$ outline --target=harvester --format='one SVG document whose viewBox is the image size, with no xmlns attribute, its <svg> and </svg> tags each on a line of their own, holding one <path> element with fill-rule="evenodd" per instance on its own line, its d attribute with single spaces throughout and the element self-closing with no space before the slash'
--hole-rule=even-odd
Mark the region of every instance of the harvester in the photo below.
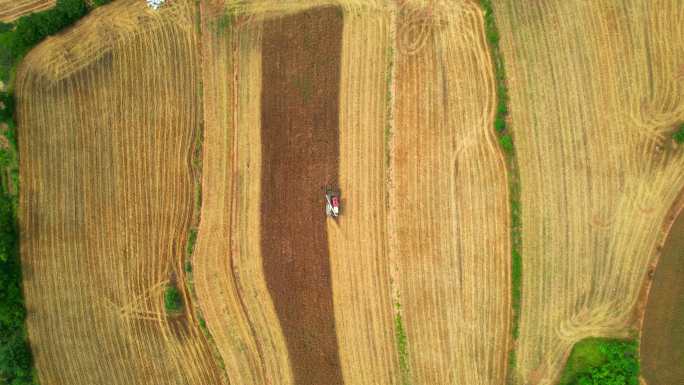
<svg viewBox="0 0 684 385">
<path fill-rule="evenodd" d="M 335 218 L 339 216 L 340 210 L 340 196 L 339 191 L 335 190 L 331 188 L 326 188 L 325 192 L 326 206 L 326 214 L 331 217 Z"/>
</svg>

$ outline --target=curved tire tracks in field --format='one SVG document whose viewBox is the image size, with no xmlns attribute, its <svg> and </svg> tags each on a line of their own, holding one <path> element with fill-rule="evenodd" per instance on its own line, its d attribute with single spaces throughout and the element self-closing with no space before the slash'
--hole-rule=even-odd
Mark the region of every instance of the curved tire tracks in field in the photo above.
<svg viewBox="0 0 684 385">
<path fill-rule="evenodd" d="M 521 383 L 552 384 L 557 378 L 574 343 L 585 337 L 626 337 L 639 323 L 634 315 L 643 283 L 654 257 L 661 227 L 669 209 L 684 184 L 684 151 L 669 138 L 675 124 L 684 119 L 684 84 L 678 76 L 684 57 L 684 41 L 673 37 L 684 35 L 680 21 L 684 15 L 684 7 L 677 1 L 634 1 L 620 3 L 551 1 L 535 5 L 512 1 L 495 2 L 497 23 L 501 32 L 501 47 L 506 60 L 511 102 L 510 118 L 514 133 L 522 188 L 523 223 L 522 228 L 524 266 L 517 377 Z"/>
</svg>

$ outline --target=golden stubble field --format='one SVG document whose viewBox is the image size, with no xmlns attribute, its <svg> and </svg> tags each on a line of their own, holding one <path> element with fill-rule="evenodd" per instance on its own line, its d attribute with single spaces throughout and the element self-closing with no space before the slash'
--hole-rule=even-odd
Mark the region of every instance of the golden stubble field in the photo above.
<svg viewBox="0 0 684 385">
<path fill-rule="evenodd" d="M 52 7 L 56 4 L 56 0 L 0 0 L 0 22 L 11 22 L 27 14 L 44 10 Z"/>
<path fill-rule="evenodd" d="M 521 179 L 523 267 L 521 328 L 517 348 L 518 366 L 514 377 L 524 384 L 553 384 L 573 344 L 588 336 L 627 337 L 638 324 L 640 313 L 639 298 L 648 272 L 658 255 L 664 222 L 671 220 L 668 213 L 684 184 L 684 150 L 674 144 L 670 136 L 675 124 L 684 120 L 684 27 L 681 22 L 684 12 L 681 1 L 548 1 L 541 4 L 516 1 L 494 2 L 509 81 L 511 118 Z"/>
<path fill-rule="evenodd" d="M 95 12 L 69 32 L 49 39 L 29 54 L 17 74 L 18 115 L 21 128 L 21 250 L 24 268 L 24 288 L 28 313 L 27 323 L 39 379 L 43 384 L 220 384 L 222 376 L 191 311 L 171 318 L 164 314 L 163 289 L 170 280 L 183 281 L 181 265 L 193 208 L 193 188 L 189 171 L 194 136 L 198 134 L 200 116 L 197 42 L 193 22 L 194 9 L 189 3 L 177 2 L 157 14 L 150 12 L 142 1 L 120 0 Z"/>
<path fill-rule="evenodd" d="M 343 19 L 340 56 L 338 112 L 339 169 L 337 177 L 344 205 L 341 220 L 325 222 L 338 364 L 344 384 L 503 384 L 509 344 L 509 214 L 505 164 L 492 129 L 495 99 L 492 68 L 484 39 L 482 11 L 471 2 L 259 1 L 225 5 L 220 1 L 172 1 L 155 14 L 138 1 L 121 0 L 97 10 L 70 32 L 47 40 L 28 56 L 17 78 L 21 132 L 22 224 L 30 339 L 35 348 L 39 379 L 52 384 L 184 383 L 295 384 L 294 366 L 307 368 L 290 350 L 264 270 L 262 226 L 270 217 L 261 211 L 263 190 L 262 95 L 270 89 L 262 81 L 262 30 L 269 21 L 324 6 L 336 6 Z M 200 127 L 203 135 L 201 187 L 202 197 L 197 242 L 191 258 L 195 291 L 183 296 L 201 315 L 212 338 L 208 341 L 200 331 L 200 320 L 193 310 L 173 319 L 164 314 L 162 292 L 167 281 L 184 281 L 183 265 L 187 233 L 193 217 L 192 152 Z M 398 317 L 406 337 L 397 337 Z"/>
</svg>

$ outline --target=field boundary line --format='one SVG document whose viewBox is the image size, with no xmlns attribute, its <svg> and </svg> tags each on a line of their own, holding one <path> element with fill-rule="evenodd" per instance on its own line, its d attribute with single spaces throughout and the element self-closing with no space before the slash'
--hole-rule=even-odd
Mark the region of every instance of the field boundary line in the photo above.
<svg viewBox="0 0 684 385">
<path fill-rule="evenodd" d="M 495 75 L 497 104 L 495 112 L 494 129 L 499 139 L 499 143 L 505 155 L 509 192 L 510 226 L 511 253 L 509 282 L 511 287 L 510 296 L 511 325 L 510 330 L 510 343 L 508 355 L 507 384 L 513 384 L 517 383 L 515 375 L 516 361 L 516 343 L 519 333 L 519 327 L 522 297 L 522 224 L 520 192 L 520 179 L 515 152 L 512 130 L 508 125 L 508 92 L 503 54 L 499 47 L 499 33 L 495 19 L 491 0 L 478 0 L 479 4 L 484 13 L 484 25 L 486 39 Z"/>
</svg>

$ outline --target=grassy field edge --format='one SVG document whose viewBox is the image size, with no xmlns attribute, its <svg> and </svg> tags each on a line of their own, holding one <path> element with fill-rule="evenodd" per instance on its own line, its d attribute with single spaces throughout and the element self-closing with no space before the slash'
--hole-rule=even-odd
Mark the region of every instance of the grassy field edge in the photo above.
<svg viewBox="0 0 684 385">
<path fill-rule="evenodd" d="M 499 33 L 494 16 L 493 8 L 491 0 L 478 0 L 484 13 L 485 33 L 495 74 L 497 103 L 494 124 L 494 128 L 498 136 L 499 143 L 506 156 L 508 182 L 509 188 L 510 210 L 511 262 L 511 330 L 512 344 L 509 355 L 507 382 L 514 383 L 514 373 L 516 365 L 515 343 L 519 334 L 519 324 L 522 295 L 522 254 L 520 186 L 520 181 L 512 133 L 507 120 L 509 102 L 504 59 L 499 47 Z"/>
<path fill-rule="evenodd" d="M 0 23 L 0 173 L 1 177 L 0 200 L 0 347 L 0 382 L 14 385 L 38 384 L 25 323 L 26 311 L 23 294 L 18 220 L 19 216 L 18 208 L 20 183 L 19 178 L 19 159 L 15 104 L 13 92 L 13 79 L 16 69 L 25 55 L 34 47 L 48 36 L 59 32 L 69 27 L 86 15 L 89 11 L 111 0 L 97 0 L 87 3 L 83 0 L 58 0 L 55 8 L 23 16 L 12 23 Z"/>
</svg>

